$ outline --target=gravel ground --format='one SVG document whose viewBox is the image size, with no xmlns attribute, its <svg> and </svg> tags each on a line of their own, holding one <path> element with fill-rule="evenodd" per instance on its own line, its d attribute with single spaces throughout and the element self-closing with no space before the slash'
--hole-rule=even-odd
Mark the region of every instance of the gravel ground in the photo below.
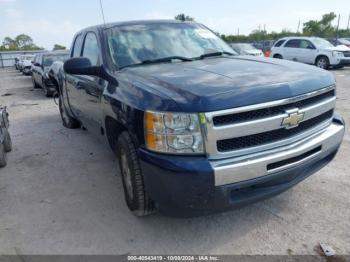
<svg viewBox="0 0 350 262">
<path fill-rule="evenodd" d="M 191 219 L 177 219 L 155 215 L 140 219 L 130 214 L 124 202 L 121 179 L 114 156 L 106 145 L 83 130 L 68 130 L 62 126 L 57 107 L 52 99 L 45 98 L 41 90 L 33 90 L 30 77 L 23 76 L 13 69 L 0 70 L 0 105 L 8 106 L 11 124 L 10 130 L 15 148 L 8 156 L 8 166 L 0 170 L 0 254 L 176 254 L 317 254 L 316 247 L 320 241 L 328 243 L 335 249 L 337 254 L 350 254 L 350 187 L 349 174 L 350 136 L 347 130 L 341 149 L 335 160 L 324 169 L 288 191 L 274 198 L 226 213 Z M 332 71 L 337 78 L 338 90 L 338 109 L 350 124 L 350 68 Z"/>
</svg>

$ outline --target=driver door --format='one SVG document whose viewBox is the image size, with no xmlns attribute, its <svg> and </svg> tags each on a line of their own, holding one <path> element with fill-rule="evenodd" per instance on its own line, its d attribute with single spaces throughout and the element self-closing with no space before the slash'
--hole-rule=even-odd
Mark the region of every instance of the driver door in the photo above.
<svg viewBox="0 0 350 262">
<path fill-rule="evenodd" d="M 300 40 L 298 39 L 290 39 L 284 46 L 284 51 L 283 55 L 284 59 L 290 60 L 293 61 L 299 61 L 300 63 L 300 53 L 299 55 L 300 47 Z"/>
<path fill-rule="evenodd" d="M 300 43 L 300 52 L 299 50 L 300 56 L 300 62 L 306 63 L 308 64 L 312 64 L 316 61 L 315 60 L 317 54 L 317 50 L 315 46 L 308 40 L 301 40 Z"/>
</svg>

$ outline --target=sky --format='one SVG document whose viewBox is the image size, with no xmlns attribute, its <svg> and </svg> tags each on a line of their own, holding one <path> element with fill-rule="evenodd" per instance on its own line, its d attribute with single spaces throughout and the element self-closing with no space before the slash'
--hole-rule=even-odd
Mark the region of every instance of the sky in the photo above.
<svg viewBox="0 0 350 262">
<path fill-rule="evenodd" d="M 346 28 L 350 11 L 350 0 L 319 0 L 315 1 L 299 0 L 284 0 L 280 1 L 272 0 L 259 1 L 255 0 L 236 1 L 231 0 L 109 0 L 102 0 L 106 22 L 151 19 L 171 19 L 179 13 L 184 13 L 195 18 L 199 22 L 204 24 L 215 31 L 225 34 L 237 34 L 238 30 L 242 34 L 247 34 L 256 29 L 265 25 L 268 32 L 286 29 L 297 31 L 298 21 L 305 22 L 312 19 L 320 19 L 323 14 L 333 11 L 341 16 L 340 28 Z M 38 46 L 51 50 L 54 44 L 59 44 L 69 47 L 73 36 L 78 30 L 89 26 L 103 23 L 100 7 L 99 0 L 0 0 L 0 42 L 7 36 L 14 37 L 19 34 L 24 33 L 30 35 Z"/>
</svg>

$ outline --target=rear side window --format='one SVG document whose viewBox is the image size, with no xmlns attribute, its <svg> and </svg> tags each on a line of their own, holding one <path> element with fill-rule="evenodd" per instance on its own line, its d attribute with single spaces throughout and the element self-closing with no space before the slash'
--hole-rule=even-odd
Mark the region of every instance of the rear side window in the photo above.
<svg viewBox="0 0 350 262">
<path fill-rule="evenodd" d="M 287 40 L 282 40 L 278 41 L 275 45 L 275 47 L 279 47 Z"/>
<path fill-rule="evenodd" d="M 293 40 L 289 40 L 285 45 L 285 47 L 292 48 L 299 48 L 300 46 L 300 40 L 296 39 L 291 39 Z"/>
<path fill-rule="evenodd" d="M 97 39 L 95 34 L 91 32 L 88 32 L 85 38 L 83 52 L 83 57 L 89 58 L 93 66 L 99 64 L 99 51 Z"/>
<path fill-rule="evenodd" d="M 81 34 L 77 36 L 75 40 L 72 53 L 72 57 L 79 57 L 81 53 L 81 49 L 83 40 L 83 38 Z"/>
</svg>

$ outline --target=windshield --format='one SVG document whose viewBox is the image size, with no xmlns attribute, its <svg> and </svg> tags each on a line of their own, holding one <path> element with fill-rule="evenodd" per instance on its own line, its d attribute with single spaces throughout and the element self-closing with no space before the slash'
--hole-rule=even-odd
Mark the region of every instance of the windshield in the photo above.
<svg viewBox="0 0 350 262">
<path fill-rule="evenodd" d="M 328 41 L 320 38 L 316 38 L 314 39 L 313 40 L 313 44 L 318 48 L 331 48 L 335 46 Z"/>
<path fill-rule="evenodd" d="M 43 66 L 46 67 L 51 66 L 54 62 L 58 61 L 62 61 L 62 62 L 66 60 L 68 58 L 68 54 L 63 54 L 59 55 L 48 55 L 44 56 L 43 62 Z"/>
<path fill-rule="evenodd" d="M 119 67 L 124 67 L 129 65 L 136 64 L 149 60 L 154 60 L 169 57 L 178 57 L 191 58 L 198 57 L 206 53 L 215 52 L 223 52 L 236 53 L 226 43 L 205 27 L 199 24 L 191 23 L 152 23 L 148 24 L 117 26 L 107 30 L 108 49 L 113 63 Z"/>
<path fill-rule="evenodd" d="M 250 44 L 233 44 L 233 45 L 238 47 L 239 49 L 244 50 L 253 50 L 257 49 Z"/>
</svg>

